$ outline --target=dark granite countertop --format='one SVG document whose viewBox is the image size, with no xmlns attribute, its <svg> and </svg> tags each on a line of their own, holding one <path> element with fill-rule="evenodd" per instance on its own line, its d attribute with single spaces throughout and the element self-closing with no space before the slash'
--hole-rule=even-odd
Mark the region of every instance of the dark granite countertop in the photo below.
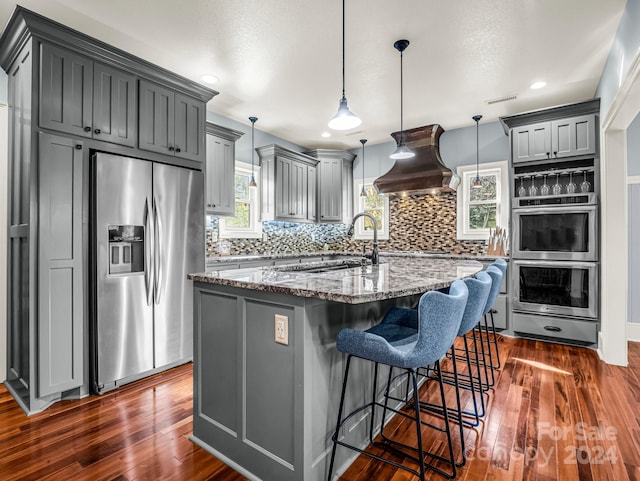
<svg viewBox="0 0 640 481">
<path fill-rule="evenodd" d="M 474 275 L 483 268 L 477 257 L 422 255 L 414 253 L 410 255 L 392 255 L 384 254 L 379 265 L 375 266 L 369 265 L 344 268 L 332 271 L 341 260 L 304 263 L 308 268 L 316 271 L 301 270 L 298 264 L 293 271 L 285 266 L 277 266 L 245 268 L 190 274 L 189 279 L 198 282 L 243 288 L 253 290 L 286 294 L 303 297 L 309 297 L 352 304 L 356 304 L 413 295 L 449 286 L 453 281 Z M 344 253 L 329 253 L 325 251 L 312 255 L 344 255 Z M 263 255 L 255 259 L 266 259 Z M 495 257 L 485 258 L 492 261 Z M 301 257 L 299 254 L 290 257 Z"/>
</svg>

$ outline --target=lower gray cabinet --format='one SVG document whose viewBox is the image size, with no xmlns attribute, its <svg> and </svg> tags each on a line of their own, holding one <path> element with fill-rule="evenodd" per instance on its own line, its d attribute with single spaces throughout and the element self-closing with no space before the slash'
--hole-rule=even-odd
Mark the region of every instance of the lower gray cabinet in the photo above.
<svg viewBox="0 0 640 481">
<path fill-rule="evenodd" d="M 41 133 L 39 140 L 39 183 L 38 192 L 39 202 L 38 223 L 39 227 L 38 250 L 38 316 L 37 320 L 38 346 L 38 395 L 43 396 L 64 391 L 81 386 L 83 382 L 83 313 L 84 285 L 82 263 L 82 201 L 83 147 L 76 140 Z"/>
</svg>

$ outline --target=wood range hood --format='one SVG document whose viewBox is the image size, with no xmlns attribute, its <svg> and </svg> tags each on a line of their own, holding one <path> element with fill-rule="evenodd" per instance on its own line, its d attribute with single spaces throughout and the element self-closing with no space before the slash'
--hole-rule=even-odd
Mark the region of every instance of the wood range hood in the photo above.
<svg viewBox="0 0 640 481">
<path fill-rule="evenodd" d="M 439 138 L 445 130 L 438 124 L 433 124 L 404 131 L 404 144 L 415 153 L 415 157 L 408 159 L 397 159 L 391 169 L 373 182 L 379 193 L 394 194 L 404 193 L 435 194 L 443 192 L 454 192 L 459 182 L 459 177 L 443 164 L 439 151 Z M 398 144 L 402 138 L 402 130 L 391 134 Z"/>
</svg>

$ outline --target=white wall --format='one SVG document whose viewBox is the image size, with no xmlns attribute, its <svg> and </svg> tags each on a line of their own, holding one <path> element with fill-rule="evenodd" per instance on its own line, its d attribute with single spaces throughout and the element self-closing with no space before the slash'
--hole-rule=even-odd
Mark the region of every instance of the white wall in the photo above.
<svg viewBox="0 0 640 481">
<path fill-rule="evenodd" d="M 0 334 L 0 381 L 6 380 L 6 335 L 7 331 L 6 322 L 7 321 L 6 314 L 7 309 L 6 304 L 7 272 L 6 265 L 7 243 L 7 233 L 6 229 L 7 223 L 7 166 L 8 144 L 8 109 L 5 104 L 0 103 Z"/>
</svg>

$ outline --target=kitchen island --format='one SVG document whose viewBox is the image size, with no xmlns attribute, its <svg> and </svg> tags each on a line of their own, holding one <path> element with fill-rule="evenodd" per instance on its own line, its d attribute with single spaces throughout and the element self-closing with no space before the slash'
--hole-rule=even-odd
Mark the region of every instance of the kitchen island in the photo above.
<svg viewBox="0 0 640 481">
<path fill-rule="evenodd" d="M 315 481 L 326 479 L 333 432 L 346 357 L 335 348 L 336 335 L 344 326 L 363 330 L 380 321 L 391 306 L 414 306 L 423 292 L 449 286 L 453 281 L 474 275 L 482 269 L 482 264 L 473 260 L 420 257 L 382 256 L 380 265 L 360 265 L 360 259 L 352 257 L 326 261 L 220 271 L 189 275 L 194 282 L 194 407 L 192 440 L 250 479 Z M 370 394 L 371 363 L 353 361 L 352 375 L 362 381 L 350 384 L 345 409 L 361 405 Z M 368 444 L 366 432 L 368 413 L 362 417 L 346 435 L 364 446 Z M 343 472 L 355 457 L 353 452 L 338 449 L 335 473 Z M 393 388 L 402 390 L 402 383 Z"/>
</svg>

